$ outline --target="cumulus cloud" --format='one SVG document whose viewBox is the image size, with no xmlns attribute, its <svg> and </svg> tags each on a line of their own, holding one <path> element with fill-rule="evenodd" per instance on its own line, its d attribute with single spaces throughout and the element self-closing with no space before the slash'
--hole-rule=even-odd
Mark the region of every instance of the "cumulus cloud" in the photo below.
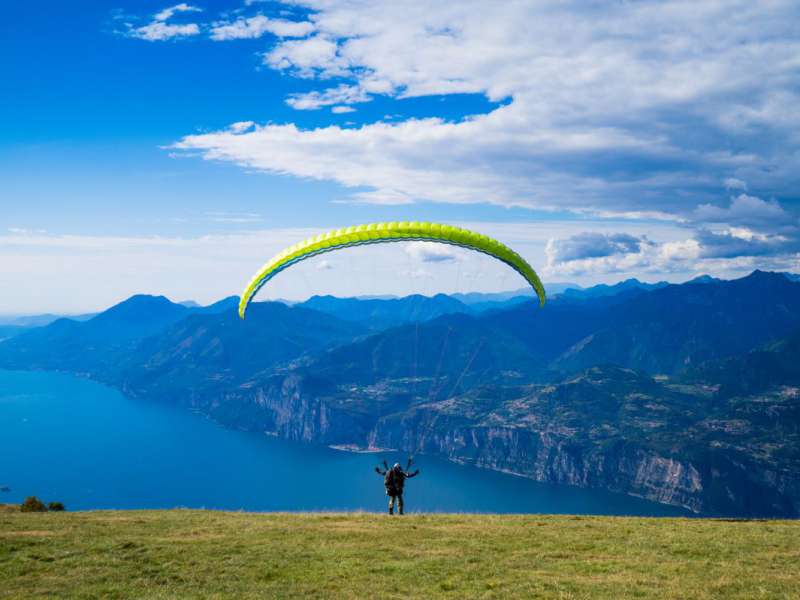
<svg viewBox="0 0 800 600">
<path fill-rule="evenodd" d="M 264 65 L 298 77 L 320 80 L 323 89 L 288 97 L 290 106 L 306 110 L 368 101 L 375 94 L 401 98 L 460 93 L 480 93 L 500 104 L 487 113 L 453 120 L 431 117 L 344 129 L 333 126 L 304 130 L 287 123 L 257 126 L 244 138 L 225 131 L 184 137 L 176 147 L 270 172 L 334 181 L 356 190 L 357 199 L 482 203 L 645 219 L 653 215 L 678 221 L 690 219 L 697 205 L 715 205 L 721 181 L 731 189 L 769 189 L 779 198 L 800 187 L 800 161 L 793 132 L 800 131 L 799 95 L 794 82 L 800 43 L 791 25 L 798 17 L 797 4 L 784 0 L 764 4 L 732 0 L 706 3 L 654 2 L 608 4 L 515 2 L 489 11 L 477 0 L 454 3 L 304 0 L 314 30 L 304 39 L 281 40 L 264 54 Z"/>
<path fill-rule="evenodd" d="M 174 149 L 201 152 L 206 158 L 231 161 L 247 167 L 265 171 L 338 182 L 347 187 L 368 189 L 354 194 L 360 201 L 384 203 L 386 198 L 407 202 L 423 200 L 453 203 L 482 203 L 550 209 L 602 210 L 609 215 L 615 211 L 608 205 L 602 206 L 603 193 L 626 185 L 603 181 L 597 177 L 573 179 L 566 174 L 542 169 L 536 162 L 557 163 L 576 153 L 600 151 L 603 136 L 571 136 L 565 132 L 531 132 L 520 138 L 517 129 L 510 123 L 516 119 L 513 107 L 508 106 L 481 117 L 454 124 L 437 118 L 407 120 L 396 124 L 380 122 L 355 128 L 325 127 L 304 131 L 292 124 L 258 126 L 243 136 L 230 131 L 187 136 L 173 145 Z M 298 97 L 294 107 L 313 108 L 324 97 Z M 618 145 L 631 144 L 630 155 L 647 152 L 647 148 L 617 137 Z M 618 211 L 629 208 L 621 204 Z"/>
<path fill-rule="evenodd" d="M 196 23 L 175 24 L 166 22 L 178 13 L 201 12 L 200 8 L 185 3 L 182 3 L 166 8 L 156 13 L 150 23 L 139 27 L 130 27 L 127 33 L 128 36 L 150 41 L 163 41 L 183 37 L 198 35 L 200 31 L 200 26 Z"/>
<path fill-rule="evenodd" d="M 565 238 L 550 239 L 545 248 L 547 262 L 543 271 L 548 276 L 566 276 L 571 277 L 584 275 L 601 276 L 611 274 L 671 273 L 692 271 L 694 263 L 700 254 L 698 244 L 694 239 L 682 240 L 673 240 L 660 243 L 652 241 L 644 234 L 634 235 L 627 233 L 612 233 L 582 232 Z"/>
<path fill-rule="evenodd" d="M 694 239 L 698 245 L 698 258 L 723 260 L 767 258 L 771 261 L 785 259 L 800 251 L 800 229 L 798 218 L 787 211 L 775 200 L 765 200 L 742 192 L 738 196 L 731 198 L 727 206 L 704 204 L 697 207 L 693 214 L 693 224 L 696 228 Z"/>
<path fill-rule="evenodd" d="M 543 272 L 549 276 L 604 275 L 618 273 L 638 274 L 651 273 L 662 275 L 673 273 L 740 271 L 756 268 L 769 269 L 780 268 L 795 270 L 800 266 L 800 240 L 796 237 L 760 232 L 743 227 L 729 227 L 718 231 L 702 228 L 696 229 L 688 238 L 657 242 L 643 236 L 634 236 L 622 233 L 605 235 L 589 232 L 577 234 L 566 238 L 549 240 L 545 250 L 548 260 Z"/>
<path fill-rule="evenodd" d="M 168 23 L 172 18 L 181 13 L 202 12 L 200 8 L 185 3 L 181 3 L 162 10 L 154 14 L 151 21 L 145 25 L 136 27 L 129 23 L 124 35 L 150 41 L 161 41 L 197 35 L 205 32 L 213 41 L 225 41 L 239 39 L 257 39 L 268 33 L 282 39 L 289 38 L 299 38 L 307 36 L 314 31 L 313 23 L 303 20 L 274 19 L 258 14 L 248 17 L 240 16 L 233 20 L 222 20 L 209 23 Z"/>
<path fill-rule="evenodd" d="M 252 17 L 240 17 L 233 21 L 221 21 L 216 23 L 210 28 L 210 38 L 216 41 L 224 41 L 236 39 L 251 39 L 261 37 L 267 33 L 283 38 L 291 38 L 304 37 L 313 31 L 313 24 L 307 21 L 291 21 L 280 19 L 270 19 L 263 15 L 257 15 Z"/>
<path fill-rule="evenodd" d="M 554 263 L 627 254 L 638 253 L 642 246 L 651 244 L 644 236 L 638 237 L 626 233 L 606 234 L 591 232 L 585 232 L 566 239 L 556 240 L 551 240 L 547 247 L 548 259 Z"/>
<path fill-rule="evenodd" d="M 800 244 L 798 240 L 779 235 L 775 235 L 759 233 L 746 228 L 736 227 L 720 232 L 701 230 L 696 233 L 695 238 L 699 245 L 699 258 L 721 258 L 726 259 L 742 257 L 753 257 L 777 255 L 791 253 L 800 251 Z"/>
<path fill-rule="evenodd" d="M 722 207 L 710 204 L 702 204 L 694 211 L 693 216 L 696 221 L 704 222 L 738 224 L 744 226 L 754 227 L 787 226 L 797 226 L 797 218 L 791 216 L 776 200 L 766 201 L 760 198 L 742 193 L 731 200 L 729 207 Z"/>
<path fill-rule="evenodd" d="M 682 0 L 614 4 L 513 2 L 488 10 L 481 0 L 432 4 L 424 0 L 300 0 L 285 3 L 302 11 L 285 12 L 280 19 L 239 11 L 207 24 L 177 23 L 179 14 L 200 10 L 184 2 L 156 13 L 149 25 L 131 29 L 131 36 L 154 40 L 208 33 L 215 41 L 272 36 L 260 57 L 264 66 L 304 80 L 306 92 L 291 94 L 284 101 L 296 110 L 330 109 L 329 117 L 355 111 L 353 106 L 383 95 L 398 103 L 410 97 L 480 93 L 493 104 L 481 114 L 439 117 L 433 107 L 426 118 L 397 118 L 345 127 L 333 124 L 304 129 L 292 123 L 237 122 L 222 130 L 184 136 L 171 147 L 177 154 L 232 162 L 252 170 L 336 182 L 350 191 L 336 201 L 394 205 L 418 202 L 480 203 L 548 211 L 566 211 L 585 219 L 674 224 L 682 236 L 659 240 L 630 227 L 553 237 L 547 248 L 547 269 L 554 274 L 643 271 L 672 273 L 695 265 L 792 263 L 800 236 L 796 191 L 800 186 L 800 92 L 796 85 L 800 40 L 794 30 L 800 8 L 789 0 L 756 3 L 737 0 L 689 3 Z"/>
<path fill-rule="evenodd" d="M 614 234 L 606 237 L 618 239 L 617 243 L 607 240 L 595 240 L 593 244 L 581 239 L 588 240 L 594 234 L 586 233 L 563 240 L 551 240 L 545 250 L 548 260 L 543 272 L 547 277 L 568 277 L 583 276 L 602 277 L 612 274 L 640 275 L 651 273 L 660 277 L 665 274 L 694 272 L 698 267 L 697 260 L 700 256 L 700 246 L 695 239 L 678 240 L 659 243 L 653 242 L 643 236 L 637 238 L 623 234 Z"/>
<path fill-rule="evenodd" d="M 407 244 L 405 248 L 405 252 L 416 261 L 428 263 L 434 263 L 451 262 L 456 261 L 458 257 L 454 248 L 440 244 L 431 242 L 418 241 Z"/>
<path fill-rule="evenodd" d="M 281 43 L 276 48 L 264 55 L 264 64 L 278 70 L 290 70 L 295 74 L 301 77 L 312 78 L 319 72 L 318 65 L 327 64 L 325 71 L 326 76 L 347 75 L 346 65 L 335 66 L 337 59 L 337 42 L 325 36 L 316 35 L 303 40 L 292 40 Z"/>
</svg>

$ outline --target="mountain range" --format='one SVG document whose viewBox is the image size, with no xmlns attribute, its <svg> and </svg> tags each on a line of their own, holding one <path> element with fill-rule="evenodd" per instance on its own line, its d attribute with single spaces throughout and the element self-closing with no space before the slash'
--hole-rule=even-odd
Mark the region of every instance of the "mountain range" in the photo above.
<svg viewBox="0 0 800 600">
<path fill-rule="evenodd" d="M 83 322 L 63 318 L 0 342 L 1 368 L 58 370 L 79 373 L 121 389 L 130 396 L 177 403 L 209 415 L 224 425 L 310 442 L 357 448 L 392 448 L 443 455 L 454 461 L 510 472 L 543 481 L 608 489 L 680 506 L 702 513 L 732 516 L 800 516 L 800 283 L 783 274 L 758 272 L 731 282 L 704 277 L 681 285 L 635 282 L 562 292 L 540 309 L 532 300 L 515 294 L 490 297 L 413 296 L 387 299 L 316 297 L 292 306 L 277 302 L 255 302 L 243 322 L 236 314 L 237 297 L 206 307 L 137 295 Z"/>
</svg>

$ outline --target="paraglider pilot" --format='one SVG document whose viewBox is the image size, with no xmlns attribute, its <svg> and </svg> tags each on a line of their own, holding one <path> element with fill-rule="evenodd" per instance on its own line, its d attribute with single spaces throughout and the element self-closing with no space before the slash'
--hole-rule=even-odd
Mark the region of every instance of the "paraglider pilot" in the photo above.
<svg viewBox="0 0 800 600">
<path fill-rule="evenodd" d="M 409 472 L 410 467 L 413 459 L 409 458 L 405 471 L 398 462 L 390 469 L 386 461 L 383 461 L 384 470 L 377 466 L 375 470 L 378 474 L 384 477 L 384 483 L 386 491 L 386 495 L 390 498 L 388 507 L 388 511 L 390 515 L 394 514 L 395 501 L 397 503 L 399 515 L 404 515 L 403 491 L 406 478 L 414 477 L 419 474 L 419 468 L 413 472 Z"/>
</svg>

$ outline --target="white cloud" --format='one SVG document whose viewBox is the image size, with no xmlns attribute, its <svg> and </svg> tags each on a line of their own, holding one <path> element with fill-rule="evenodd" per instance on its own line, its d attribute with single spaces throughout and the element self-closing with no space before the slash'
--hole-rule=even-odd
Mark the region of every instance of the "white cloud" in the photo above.
<svg viewBox="0 0 800 600">
<path fill-rule="evenodd" d="M 151 22 L 143 26 L 130 28 L 127 33 L 128 36 L 151 41 L 163 41 L 175 38 L 192 36 L 200 34 L 200 27 L 197 23 L 175 24 L 166 23 L 168 20 L 178 13 L 193 12 L 200 12 L 203 10 L 185 3 L 181 3 L 176 5 L 162 10 L 155 14 Z"/>
<path fill-rule="evenodd" d="M 748 229 L 739 227 L 740 228 L 730 228 L 721 232 L 715 232 L 707 230 L 701 230 L 697 232 L 695 237 L 700 245 L 700 258 L 732 259 L 733 258 L 784 255 L 800 253 L 800 242 L 783 236 L 759 233 Z"/>
<path fill-rule="evenodd" d="M 276 69 L 290 69 L 296 74 L 302 77 L 313 77 L 319 64 L 327 64 L 326 74 L 330 76 L 347 74 L 346 65 L 342 64 L 338 67 L 334 67 L 337 53 L 337 43 L 324 36 L 315 35 L 307 39 L 286 41 L 264 56 L 264 64 Z"/>
<path fill-rule="evenodd" d="M 551 239 L 546 248 L 549 264 L 554 264 L 584 259 L 588 259 L 639 253 L 643 247 L 652 243 L 644 236 L 639 237 L 624 233 L 605 234 L 597 232 L 583 232 L 565 239 Z"/>
<path fill-rule="evenodd" d="M 337 181 L 347 187 L 372 188 L 356 194 L 357 200 L 384 203 L 386 198 L 407 202 L 418 200 L 458 203 L 485 203 L 533 208 L 590 210 L 598 204 L 602 193 L 624 187 L 593 177 L 571 178 L 562 173 L 543 171 L 536 161 L 557 162 L 572 154 L 600 150 L 604 137 L 615 137 L 617 145 L 632 144 L 631 153 L 647 154 L 649 148 L 632 140 L 624 141 L 610 131 L 593 136 L 560 134 L 555 131 L 529 133 L 521 138 L 510 123 L 516 118 L 512 107 L 504 107 L 491 114 L 460 123 L 448 123 L 440 119 L 407 120 L 397 124 L 380 122 L 358 128 L 327 127 L 303 131 L 292 125 L 257 126 L 249 133 L 240 135 L 227 131 L 187 136 L 174 145 L 175 149 L 203 152 L 205 158 L 232 161 L 249 168 L 316 179 Z M 315 97 L 298 99 L 304 108 L 312 108 L 321 98 Z"/>
<path fill-rule="evenodd" d="M 453 247 L 431 242 L 418 241 L 409 243 L 405 247 L 406 253 L 415 260 L 421 262 L 429 263 L 452 262 L 458 259 L 458 255 L 456 251 Z"/>
<path fill-rule="evenodd" d="M 796 190 L 800 188 L 800 93 L 796 85 L 800 42 L 795 30 L 800 8 L 788 0 L 755 3 L 739 0 L 543 4 L 525 0 L 487 8 L 484 2 L 435 3 L 419 0 L 297 0 L 306 21 L 286 21 L 254 15 L 209 24 L 213 39 L 276 35 L 264 49 L 262 64 L 316 86 L 312 91 L 290 95 L 285 102 L 299 111 L 329 107 L 332 114 L 343 114 L 379 95 L 393 98 L 402 114 L 402 98 L 460 93 L 478 93 L 497 103 L 483 114 L 457 118 L 398 118 L 351 127 L 333 125 L 304 129 L 294 124 L 238 122 L 223 130 L 184 137 L 173 146 L 177 153 L 233 162 L 247 169 L 340 183 L 350 194 L 336 201 L 396 205 L 416 202 L 475 203 L 573 213 L 583 229 L 551 234 L 549 274 L 590 278 L 602 273 L 689 273 L 697 267 L 725 276 L 725 269 L 787 264 L 796 259 L 799 234 Z M 164 21 L 193 8 L 183 4 L 157 14 L 153 25 L 174 26 Z M 152 39 L 168 39 L 172 34 L 155 30 Z M 435 103 L 427 103 L 426 114 L 436 115 Z M 670 228 L 669 237 L 650 235 Z M 536 243 L 543 256 L 546 239 Z M 722 187 L 736 196 L 725 200 Z M 580 237 L 590 230 L 601 237 Z"/>
<path fill-rule="evenodd" d="M 760 4 L 738 0 L 692 3 L 684 1 L 610 4 L 513 2 L 489 10 L 478 0 L 455 3 L 307 0 L 313 36 L 279 42 L 264 55 L 265 65 L 303 78 L 344 78 L 346 83 L 289 97 L 288 103 L 298 109 L 349 105 L 379 94 L 402 98 L 435 94 L 478 93 L 505 104 L 485 114 L 452 122 L 434 117 L 343 129 L 333 125 L 305 131 L 290 124 L 257 127 L 245 137 L 218 132 L 184 137 L 177 147 L 269 172 L 333 181 L 354 189 L 358 201 L 423 201 L 494 204 L 638 218 L 691 219 L 696 205 L 716 202 L 720 180 L 736 190 L 747 180 L 752 189 L 768 188 L 779 197 L 800 187 L 800 160 L 791 132 L 800 130 L 800 113 L 788 107 L 800 104 L 795 82 L 800 43 L 791 25 L 797 18 L 797 5 L 787 0 Z"/>
<path fill-rule="evenodd" d="M 300 94 L 292 94 L 287 98 L 286 103 L 293 108 L 299 110 L 314 110 L 325 106 L 366 102 L 371 100 L 363 89 L 357 86 L 351 86 L 343 84 L 336 87 L 325 90 L 321 92 L 314 91 Z"/>
<path fill-rule="evenodd" d="M 731 199 L 729 207 L 721 207 L 710 204 L 705 204 L 698 206 L 693 215 L 695 220 L 701 222 L 737 224 L 759 227 L 780 226 L 796 226 L 799 221 L 788 213 L 775 201 L 765 201 L 760 198 L 743 193 Z"/>
<path fill-rule="evenodd" d="M 694 238 L 660 243 L 645 241 L 634 251 L 622 251 L 596 256 L 578 256 L 568 260 L 558 255 L 556 244 L 549 243 L 546 250 L 548 261 L 543 271 L 544 275 L 551 278 L 585 276 L 591 276 L 603 279 L 615 274 L 624 277 L 649 275 L 655 275 L 659 279 L 678 273 L 692 273 L 704 269 L 697 260 L 700 256 L 700 245 Z"/>
<path fill-rule="evenodd" d="M 415 203 L 413 198 L 408 194 L 395 190 L 383 188 L 383 189 L 362 192 L 358 192 L 352 195 L 351 200 L 341 200 L 340 203 L 362 203 L 388 206 L 397 205 L 406 205 Z"/>
<path fill-rule="evenodd" d="M 800 264 L 797 259 L 800 255 L 800 242 L 796 238 L 757 232 L 744 227 L 732 227 L 719 231 L 700 229 L 694 232 L 691 238 L 654 242 L 644 236 L 637 237 L 622 233 L 601 235 L 591 232 L 585 232 L 562 239 L 550 239 L 545 250 L 548 260 L 543 272 L 550 277 L 570 277 L 590 274 L 596 277 L 623 273 L 635 276 L 648 273 L 662 276 L 678 273 L 713 273 L 720 276 L 729 276 L 741 271 L 755 268 L 774 269 L 781 265 L 792 265 L 788 270 L 796 270 Z"/>
<path fill-rule="evenodd" d="M 307 21 L 291 21 L 280 19 L 271 19 L 263 15 L 257 15 L 252 17 L 240 17 L 233 21 L 222 21 L 216 23 L 212 26 L 210 36 L 212 40 L 223 41 L 237 39 L 250 39 L 262 37 L 266 32 L 282 38 L 294 38 L 307 36 L 313 31 L 314 25 Z"/>
<path fill-rule="evenodd" d="M 207 219 L 213 222 L 219 223 L 242 224 L 263 222 L 263 216 L 255 213 L 236 213 L 220 211 L 213 211 L 205 213 Z"/>
<path fill-rule="evenodd" d="M 171 18 L 174 14 L 182 12 L 201 12 L 202 9 L 185 3 L 182 3 L 169 7 L 157 13 L 153 17 L 155 21 L 166 21 Z"/>
<path fill-rule="evenodd" d="M 235 122 L 229 126 L 229 130 L 236 134 L 241 134 L 254 127 L 255 123 L 252 121 L 242 121 L 240 122 Z"/>
<path fill-rule="evenodd" d="M 724 179 L 724 184 L 727 190 L 738 190 L 747 191 L 747 186 L 746 182 L 732 177 Z"/>
<path fill-rule="evenodd" d="M 130 36 L 149 41 L 163 41 L 179 37 L 184 37 L 196 35 L 200 33 L 199 25 L 193 23 L 180 25 L 171 24 L 155 21 L 144 26 L 132 29 L 129 34 Z"/>
</svg>

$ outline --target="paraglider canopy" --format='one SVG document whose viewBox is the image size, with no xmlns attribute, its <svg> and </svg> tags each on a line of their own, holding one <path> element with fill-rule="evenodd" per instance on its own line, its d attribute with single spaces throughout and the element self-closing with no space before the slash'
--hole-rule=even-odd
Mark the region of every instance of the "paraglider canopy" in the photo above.
<svg viewBox="0 0 800 600">
<path fill-rule="evenodd" d="M 535 271 L 520 255 L 497 240 L 476 232 L 454 226 L 425 222 L 392 222 L 358 225 L 332 231 L 309 238 L 285 249 L 268 261 L 253 277 L 242 294 L 239 306 L 239 317 L 244 318 L 250 301 L 266 283 L 281 271 L 301 261 L 322 253 L 360 245 L 402 241 L 429 241 L 459 246 L 486 254 L 508 265 L 520 274 L 535 291 L 541 306 L 545 303 L 544 287 Z"/>
</svg>

